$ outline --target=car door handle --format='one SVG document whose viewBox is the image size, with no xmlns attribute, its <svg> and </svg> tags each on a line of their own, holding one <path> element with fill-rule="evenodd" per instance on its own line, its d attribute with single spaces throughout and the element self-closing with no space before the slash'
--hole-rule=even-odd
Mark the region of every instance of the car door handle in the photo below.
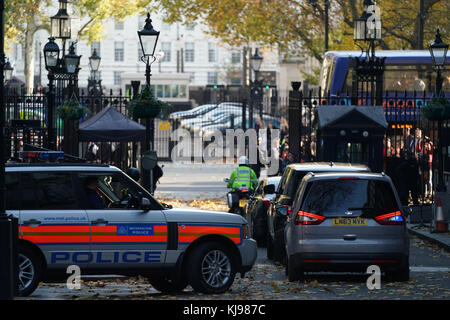
<svg viewBox="0 0 450 320">
<path fill-rule="evenodd" d="M 29 219 L 31 220 L 27 220 L 23 222 L 23 225 L 30 226 L 34 226 L 32 225 L 36 226 L 40 225 L 42 222 L 38 220 L 34 219 Z"/>
<path fill-rule="evenodd" d="M 356 235 L 348 234 L 349 235 L 344 235 L 343 238 L 345 240 L 351 241 L 352 240 L 356 240 L 357 238 L 357 236 Z"/>
<path fill-rule="evenodd" d="M 107 221 L 103 219 L 98 219 L 91 222 L 92 225 L 104 225 L 108 224 L 108 221 Z"/>
</svg>

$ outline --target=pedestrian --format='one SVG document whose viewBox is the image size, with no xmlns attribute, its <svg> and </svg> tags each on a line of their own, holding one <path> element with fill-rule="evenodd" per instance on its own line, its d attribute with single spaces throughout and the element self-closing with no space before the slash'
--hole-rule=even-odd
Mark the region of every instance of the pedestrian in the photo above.
<svg viewBox="0 0 450 320">
<path fill-rule="evenodd" d="M 282 173 L 283 175 L 285 170 L 288 165 L 294 163 L 295 159 L 295 158 L 294 154 L 290 153 L 288 153 L 287 157 L 282 161 L 281 170 L 281 175 Z"/>
</svg>

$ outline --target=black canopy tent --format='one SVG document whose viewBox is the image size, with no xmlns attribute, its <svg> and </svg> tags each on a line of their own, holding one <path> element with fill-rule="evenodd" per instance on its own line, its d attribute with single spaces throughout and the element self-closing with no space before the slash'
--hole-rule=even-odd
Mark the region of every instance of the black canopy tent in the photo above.
<svg viewBox="0 0 450 320">
<path fill-rule="evenodd" d="M 80 141 L 113 142 L 136 142 L 145 140 L 146 127 L 130 119 L 118 111 L 115 107 L 109 106 L 94 116 L 79 124 L 78 136 Z"/>
</svg>

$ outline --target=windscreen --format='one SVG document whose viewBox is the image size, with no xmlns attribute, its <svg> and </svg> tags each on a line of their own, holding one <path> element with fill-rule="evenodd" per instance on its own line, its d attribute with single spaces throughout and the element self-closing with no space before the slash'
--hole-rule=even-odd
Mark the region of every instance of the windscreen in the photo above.
<svg viewBox="0 0 450 320">
<path fill-rule="evenodd" d="M 375 180 L 336 180 L 319 180 L 308 183 L 305 193 L 306 194 L 300 210 L 326 217 L 339 217 L 346 216 L 346 212 L 351 212 L 354 217 L 358 216 L 370 218 L 384 214 L 394 212 L 399 210 L 393 191 L 389 183 L 385 181 Z"/>
</svg>

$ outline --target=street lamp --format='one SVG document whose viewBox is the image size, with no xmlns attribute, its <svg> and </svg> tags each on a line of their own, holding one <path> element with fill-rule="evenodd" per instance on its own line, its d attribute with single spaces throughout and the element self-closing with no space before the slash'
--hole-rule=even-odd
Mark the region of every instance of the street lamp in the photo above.
<svg viewBox="0 0 450 320">
<path fill-rule="evenodd" d="M 437 73 L 436 82 L 436 97 L 442 96 L 442 85 L 443 81 L 442 76 L 442 70 L 445 66 L 446 58 L 448 50 L 448 44 L 444 43 L 441 38 L 440 29 L 438 28 L 436 32 L 434 43 L 430 44 L 429 49 L 433 62 L 435 68 Z M 438 184 L 436 187 L 436 192 L 446 192 L 446 187 L 444 181 L 444 165 L 442 149 L 442 141 L 443 137 L 442 132 L 442 119 L 438 119 L 438 124 Z"/>
<path fill-rule="evenodd" d="M 325 52 L 328 51 L 329 47 L 329 15 L 330 1 L 328 0 L 324 0 L 325 21 L 325 42 L 324 49 L 325 47 Z M 318 8 L 317 2 L 319 1 L 317 0 L 309 0 L 309 1 L 315 10 L 316 9 Z"/>
<path fill-rule="evenodd" d="M 71 38 L 71 29 L 70 18 L 67 11 L 67 6 L 68 0 L 59 0 L 59 9 L 56 15 L 50 18 L 51 22 L 51 36 L 57 39 L 61 39 L 66 40 Z"/>
<path fill-rule="evenodd" d="M 10 60 L 8 60 L 5 65 L 3 70 L 4 78 L 4 82 L 5 84 L 11 81 L 13 72 L 14 69 L 12 67 L 9 61 Z"/>
<path fill-rule="evenodd" d="M 102 92 L 101 87 L 101 81 L 98 72 L 101 60 L 101 58 L 98 54 L 96 49 L 95 48 L 92 54 L 90 58 L 89 56 L 89 65 L 91 72 L 91 76 L 88 80 L 88 92 L 93 95 L 101 95 Z M 92 88 L 92 90 L 89 89 Z"/>
<path fill-rule="evenodd" d="M 429 49 L 435 68 L 437 72 L 436 85 L 436 93 L 438 96 L 441 95 L 443 78 L 442 80 L 442 70 L 445 64 L 449 45 L 443 42 L 441 38 L 440 29 L 438 28 L 436 32 L 434 43 L 430 44 Z"/>
<path fill-rule="evenodd" d="M 152 25 L 152 21 L 150 18 L 150 14 L 148 12 L 146 22 L 143 29 L 137 32 L 141 46 L 142 54 L 141 60 L 146 64 L 146 84 L 148 88 L 150 87 L 151 65 L 156 59 L 154 55 L 160 32 L 155 30 Z M 150 58 L 152 60 L 150 63 Z"/>
<path fill-rule="evenodd" d="M 368 41 L 369 44 L 366 50 L 366 59 L 362 62 L 358 57 L 352 58 L 353 68 L 354 68 L 352 90 L 352 104 L 357 104 L 358 102 L 357 96 L 359 91 L 359 86 L 360 82 L 366 82 L 370 83 L 371 89 L 371 96 L 372 104 L 381 105 L 381 100 L 383 85 L 384 62 L 385 58 L 376 58 L 375 53 L 376 41 L 380 41 L 382 38 L 380 13 L 375 0 L 364 0 L 364 9 L 362 15 L 354 21 L 354 39 L 355 43 L 360 42 L 367 43 Z M 359 47 L 364 51 L 363 47 Z M 364 90 L 364 85 L 362 87 Z"/>
<path fill-rule="evenodd" d="M 258 75 L 264 58 L 260 55 L 258 47 L 256 48 L 254 54 L 250 58 L 250 67 L 254 72 L 254 79 L 251 83 L 250 95 L 251 101 L 249 113 L 249 127 L 251 128 L 253 125 L 253 108 L 259 104 L 259 110 L 260 118 L 262 119 L 262 89 L 262 81 L 258 81 Z M 242 123 L 245 123 L 244 118 Z"/>
<path fill-rule="evenodd" d="M 97 72 L 99 69 L 100 64 L 101 60 L 101 57 L 97 54 L 97 50 L 95 48 L 92 54 L 90 58 L 89 56 L 89 65 L 92 72 Z"/>
<path fill-rule="evenodd" d="M 75 51 L 75 47 L 73 43 L 69 48 L 69 52 L 65 55 L 63 63 L 68 74 L 75 74 L 79 68 L 81 56 L 76 55 Z"/>
<path fill-rule="evenodd" d="M 141 60 L 146 64 L 146 89 L 150 91 L 151 65 L 156 59 L 155 55 L 155 51 L 157 44 L 159 38 L 160 32 L 155 30 L 152 25 L 152 21 L 150 17 L 150 13 L 148 13 L 143 29 L 137 32 L 141 46 L 142 54 Z M 145 122 L 146 128 L 146 133 L 145 146 L 144 151 L 148 154 L 153 151 L 154 129 L 154 118 L 147 117 Z M 144 173 L 143 178 L 143 183 L 144 187 L 152 193 L 153 191 L 153 177 L 151 169 L 148 175 Z"/>
</svg>

